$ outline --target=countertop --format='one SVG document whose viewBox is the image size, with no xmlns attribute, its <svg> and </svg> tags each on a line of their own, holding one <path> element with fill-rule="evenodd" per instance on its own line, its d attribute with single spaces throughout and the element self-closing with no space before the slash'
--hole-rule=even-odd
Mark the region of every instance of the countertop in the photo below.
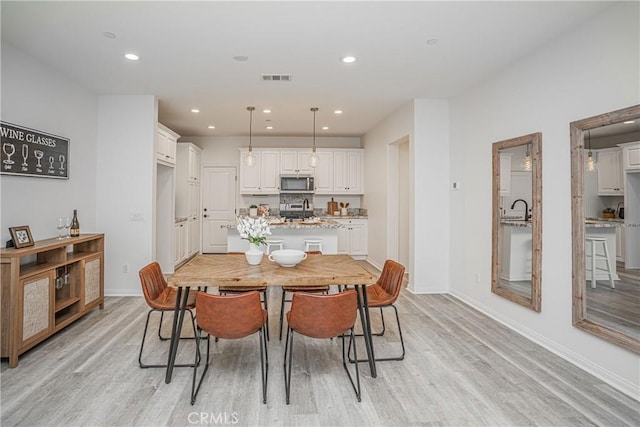
<svg viewBox="0 0 640 427">
<path fill-rule="evenodd" d="M 615 219 L 595 218 L 589 218 L 589 217 L 585 219 L 585 225 L 588 227 L 598 228 L 617 227 L 640 227 L 640 224 L 630 223 L 625 223 L 623 219 L 613 218 Z"/>
<path fill-rule="evenodd" d="M 301 221 L 289 222 L 278 222 L 270 223 L 269 228 L 286 229 L 334 229 L 343 228 L 343 225 L 330 219 L 323 219 L 317 222 L 305 222 Z M 236 222 L 231 222 L 226 225 L 221 225 L 221 228 L 236 229 Z"/>
<path fill-rule="evenodd" d="M 519 220 L 513 219 L 501 219 L 500 222 L 501 224 L 514 227 L 521 227 L 532 228 L 532 222 L 530 221 Z"/>
</svg>

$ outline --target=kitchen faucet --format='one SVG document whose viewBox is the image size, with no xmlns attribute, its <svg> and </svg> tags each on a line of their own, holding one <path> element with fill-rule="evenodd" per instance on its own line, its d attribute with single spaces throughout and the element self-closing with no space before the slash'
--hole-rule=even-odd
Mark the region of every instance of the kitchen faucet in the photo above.
<svg viewBox="0 0 640 427">
<path fill-rule="evenodd" d="M 512 203 L 511 208 L 512 209 L 514 209 L 516 203 L 520 201 L 524 203 L 525 207 L 525 209 L 524 220 L 527 221 L 529 220 L 528 207 L 528 203 L 523 199 L 517 199 Z"/>
<path fill-rule="evenodd" d="M 305 198 L 302 205 L 303 209 L 303 217 L 304 219 L 306 217 L 305 212 L 306 214 L 306 209 L 310 208 L 309 207 L 309 203 L 308 199 Z"/>
</svg>

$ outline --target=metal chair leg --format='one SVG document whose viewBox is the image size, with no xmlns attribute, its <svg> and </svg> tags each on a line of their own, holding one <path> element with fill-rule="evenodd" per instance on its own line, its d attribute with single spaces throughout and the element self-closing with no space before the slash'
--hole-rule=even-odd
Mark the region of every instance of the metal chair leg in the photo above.
<svg viewBox="0 0 640 427">
<path fill-rule="evenodd" d="M 138 360 L 140 368 L 146 369 L 147 368 L 165 368 L 168 366 L 165 364 L 143 364 L 142 359 L 143 350 L 149 323 L 151 313 L 155 311 L 161 311 L 161 322 L 162 318 L 163 310 L 152 309 L 148 311 L 148 312 L 145 324 Z M 194 339 L 197 333 L 197 329 L 195 323 L 195 318 L 192 311 L 188 310 L 191 317 L 191 321 L 194 333 L 194 337 L 185 337 L 179 339 Z M 189 364 L 177 364 L 173 367 L 192 367 L 195 365 Z M 198 358 L 197 362 L 198 364 L 200 360 Z"/>
<path fill-rule="evenodd" d="M 287 328 L 287 335 L 285 344 L 284 359 L 284 375 L 285 381 L 286 403 L 287 405 L 290 404 L 290 397 L 291 375 L 292 362 L 293 350 L 293 336 L 294 334 L 292 328 Z"/>
<path fill-rule="evenodd" d="M 399 315 L 396 307 L 393 304 L 385 307 L 391 307 L 394 309 L 398 328 L 399 336 L 401 344 L 402 352 L 400 356 L 393 357 L 379 358 L 375 358 L 375 362 L 382 361 L 400 361 L 404 359 L 405 355 L 405 347 L 402 333 L 400 324 Z M 348 354 L 350 363 L 354 363 L 356 360 L 356 358 L 351 358 L 351 344 L 350 342 Z M 381 336 L 384 332 L 383 328 L 383 332 L 379 334 L 373 334 L 371 335 Z M 357 362 L 362 362 L 367 360 L 361 359 Z M 359 334 L 353 336 L 363 336 Z M 381 311 L 383 307 L 380 307 Z M 355 344 L 354 347 L 355 350 Z"/>
<path fill-rule="evenodd" d="M 343 333 L 342 346 L 342 350 L 343 366 L 345 370 L 353 388 L 359 403 L 361 400 L 361 391 L 359 375 L 359 371 L 357 359 L 357 351 L 356 346 L 354 342 L 355 338 L 353 328 L 353 326 L 350 330 L 349 350 L 353 342 L 355 364 L 355 373 L 356 379 L 355 384 L 347 365 L 346 360 L 347 354 L 345 350 L 345 336 Z"/>
<path fill-rule="evenodd" d="M 259 332 L 260 349 L 261 363 L 262 385 L 263 399 L 263 404 L 266 404 L 267 387 L 268 375 L 268 361 L 267 340 L 264 325 Z"/>
<path fill-rule="evenodd" d="M 207 340 L 207 348 L 206 363 L 196 389 L 196 385 L 197 369 L 198 363 L 194 364 L 193 368 L 194 368 L 192 383 L 191 400 L 191 405 L 194 405 L 196 398 L 203 380 L 208 370 L 209 365 L 210 349 L 210 337 L 207 333 L 206 342 Z M 200 352 L 201 330 L 197 335 L 196 342 L 197 346 L 196 351 L 196 361 L 199 361 L 201 358 Z"/>
</svg>

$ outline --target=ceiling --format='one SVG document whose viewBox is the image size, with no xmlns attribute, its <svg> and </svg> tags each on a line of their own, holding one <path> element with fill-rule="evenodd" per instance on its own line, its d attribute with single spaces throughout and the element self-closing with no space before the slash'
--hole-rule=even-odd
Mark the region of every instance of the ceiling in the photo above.
<svg viewBox="0 0 640 427">
<path fill-rule="evenodd" d="M 612 5 L 611 1 L 469 2 L 268 2 L 175 1 L 171 2 L 5 1 L 0 2 L 2 41 L 21 49 L 91 91 L 100 94 L 153 94 L 159 98 L 159 121 L 184 136 L 228 136 L 248 134 L 249 118 L 246 106 L 254 106 L 253 135 L 309 136 L 314 128 L 311 107 L 317 107 L 317 135 L 322 136 L 360 136 L 413 98 L 448 98 L 462 92 Z M 291 74 L 291 81 L 262 81 L 261 74 Z M 141 56 L 138 62 L 127 61 L 122 56 L 129 51 Z M 347 54 L 358 58 L 350 65 L 338 60 Z M 248 57 L 244 62 L 236 60 L 237 55 Z M 116 38 L 105 37 L 105 31 L 113 34 Z M 275 129 L 266 130 L 267 120 Z M 344 111 L 340 116 L 332 112 L 337 109 Z M 196 114 L 189 111 L 194 108 L 201 110 Z M 261 112 L 267 107 L 271 114 Z"/>
</svg>

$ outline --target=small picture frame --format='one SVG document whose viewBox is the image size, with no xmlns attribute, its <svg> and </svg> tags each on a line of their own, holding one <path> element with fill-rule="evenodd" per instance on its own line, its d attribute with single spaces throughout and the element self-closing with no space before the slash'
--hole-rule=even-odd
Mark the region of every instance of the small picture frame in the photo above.
<svg viewBox="0 0 640 427">
<path fill-rule="evenodd" d="M 24 225 L 24 226 L 9 227 L 10 234 L 14 243 L 14 247 L 18 249 L 25 247 L 33 246 L 34 242 L 30 231 L 29 226 Z"/>
</svg>

